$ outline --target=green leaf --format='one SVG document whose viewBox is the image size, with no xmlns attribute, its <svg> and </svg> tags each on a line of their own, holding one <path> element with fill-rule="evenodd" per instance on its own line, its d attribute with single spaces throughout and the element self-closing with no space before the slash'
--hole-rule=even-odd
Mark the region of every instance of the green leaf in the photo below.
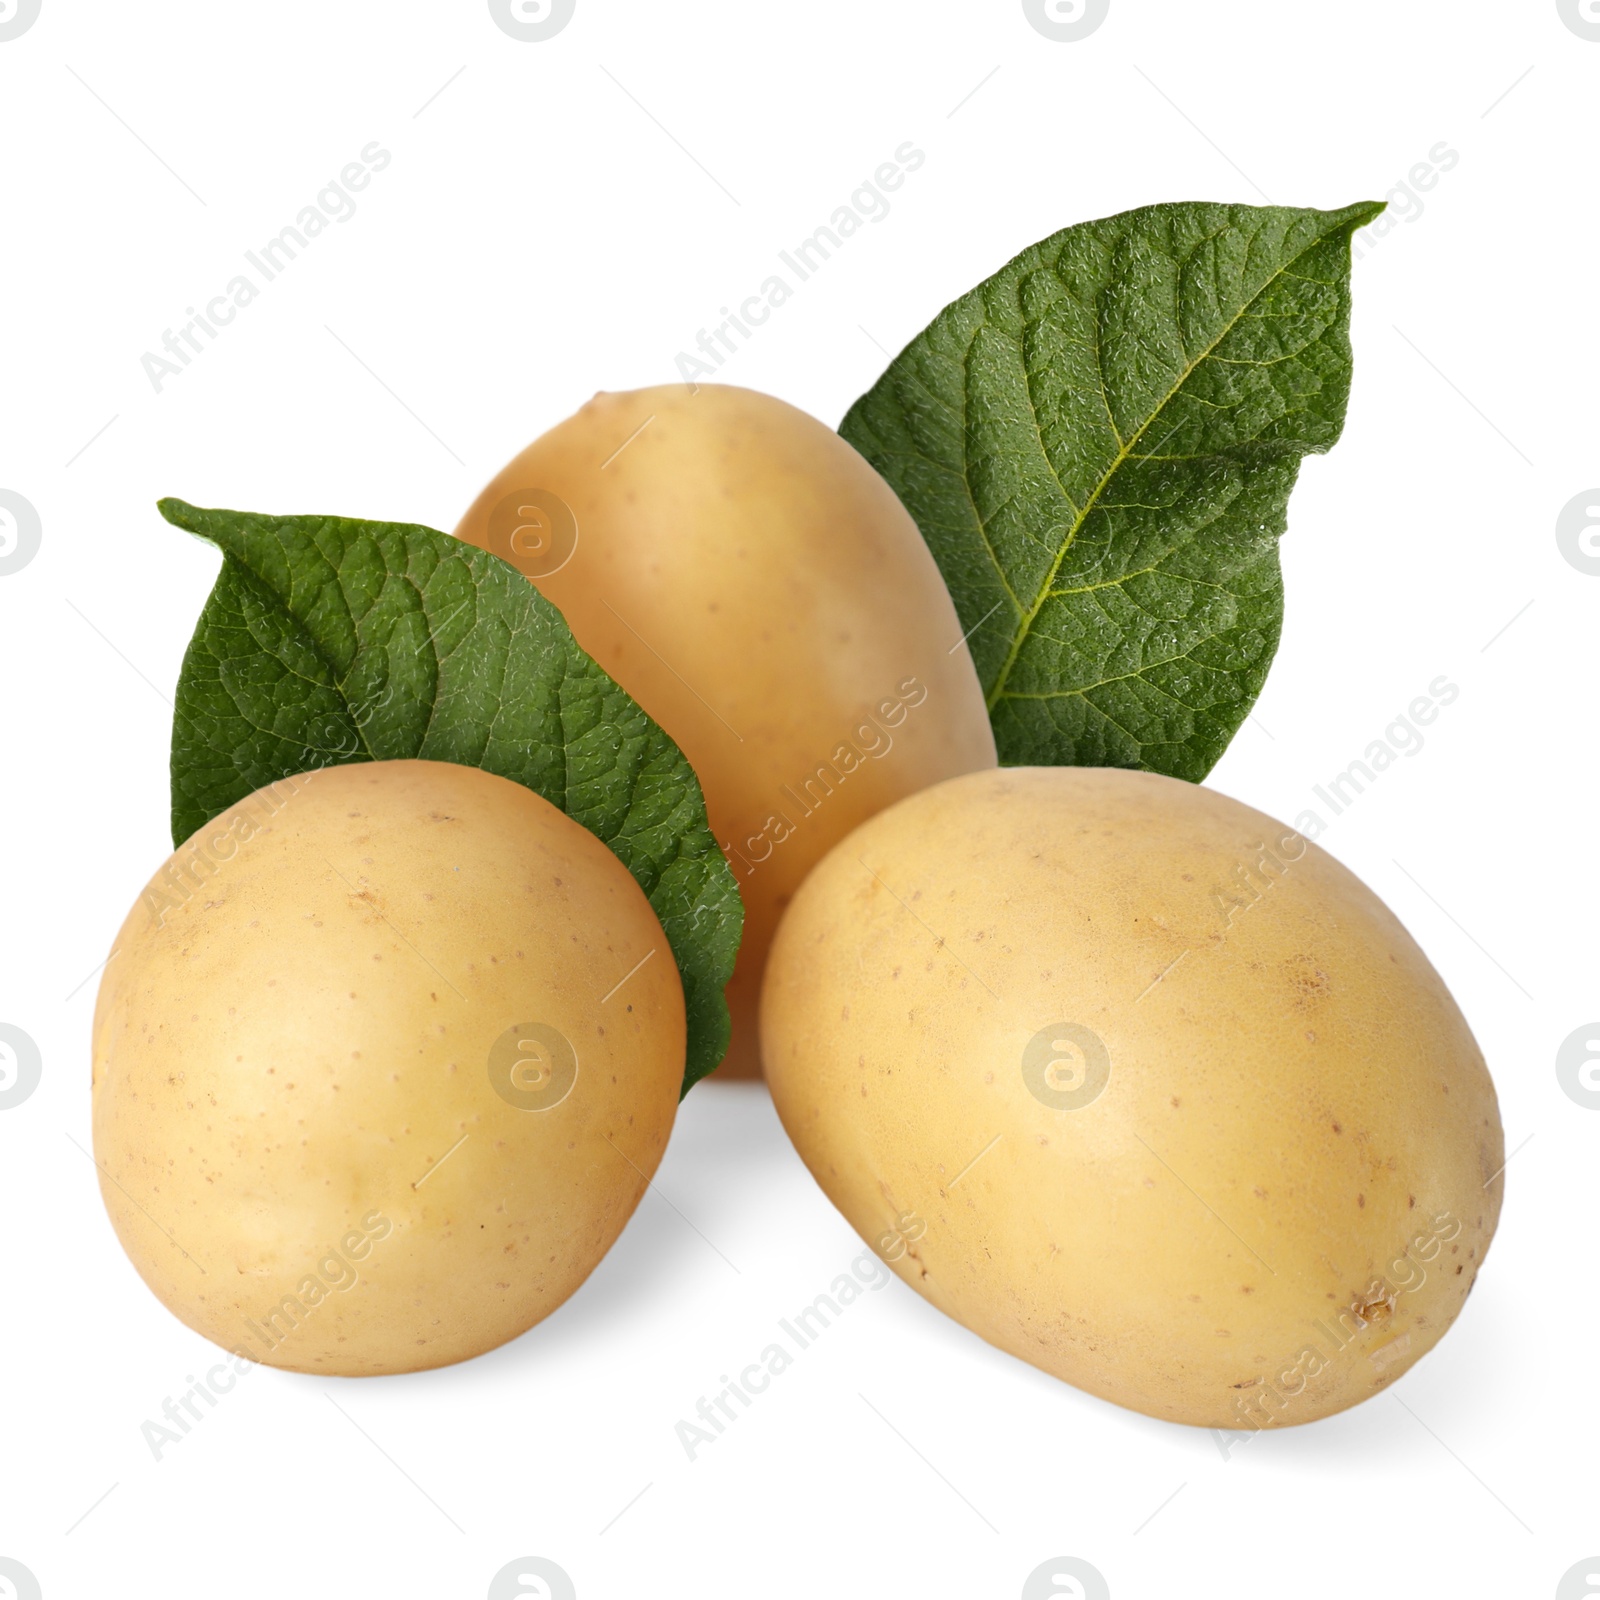
<svg viewBox="0 0 1600 1600">
<path fill-rule="evenodd" d="M 314 516 L 274 517 L 199 509 L 169 498 L 159 504 L 166 520 L 217 545 L 226 558 L 184 659 L 177 693 L 171 763 L 174 843 L 181 843 L 227 807 L 270 782 L 330 764 L 416 757 L 475 766 L 524 784 L 590 830 L 614 852 L 640 883 L 665 930 L 683 979 L 687 1016 L 685 1090 L 720 1064 L 731 1032 L 724 994 L 740 941 L 743 913 L 734 878 L 708 826 L 699 781 L 673 741 L 577 644 L 560 614 L 521 574 L 497 557 L 427 527 Z"/>
<path fill-rule="evenodd" d="M 845 416 L 840 431 L 894 487 L 925 534 L 955 600 L 987 698 L 1002 764 L 1135 766 L 1198 782 L 1217 760 L 1259 694 L 1282 630 L 1282 587 L 1277 548 L 1301 457 L 1330 448 L 1341 433 L 1350 383 L 1350 234 L 1384 208 L 1369 202 L 1333 212 L 1192 203 L 1159 205 L 1066 229 L 1029 249 L 942 312 Z"/>
</svg>

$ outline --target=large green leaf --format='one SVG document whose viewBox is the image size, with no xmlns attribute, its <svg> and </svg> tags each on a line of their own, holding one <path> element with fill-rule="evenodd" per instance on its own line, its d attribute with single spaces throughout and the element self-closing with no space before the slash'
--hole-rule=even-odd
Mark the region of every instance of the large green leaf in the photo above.
<svg viewBox="0 0 1600 1600">
<path fill-rule="evenodd" d="M 716 1067 L 728 1047 L 729 1019 L 723 993 L 737 954 L 744 915 L 734 880 L 708 826 L 699 782 L 678 747 L 577 644 L 560 614 L 520 573 L 495 556 L 426 527 L 314 516 L 274 517 L 198 509 L 170 498 L 159 505 L 167 520 L 218 545 L 226 558 L 184 659 L 177 693 L 172 752 L 173 838 L 179 844 L 226 808 L 268 783 L 316 768 L 351 761 L 422 758 L 479 767 L 527 786 L 590 830 L 620 858 L 644 889 L 672 946 L 684 986 L 689 1032 L 684 1090 Z"/>
<path fill-rule="evenodd" d="M 1283 599 L 1277 545 L 1302 456 L 1327 450 L 1341 433 L 1350 383 L 1350 234 L 1383 208 L 1365 203 L 1334 212 L 1192 203 L 1155 206 L 1066 229 L 1017 256 L 996 275 L 946 308 L 849 412 L 839 430 L 891 483 L 921 527 L 949 585 L 985 690 L 1002 763 L 1135 766 L 1197 781 L 1212 767 L 1259 694 L 1280 635 Z"/>
</svg>

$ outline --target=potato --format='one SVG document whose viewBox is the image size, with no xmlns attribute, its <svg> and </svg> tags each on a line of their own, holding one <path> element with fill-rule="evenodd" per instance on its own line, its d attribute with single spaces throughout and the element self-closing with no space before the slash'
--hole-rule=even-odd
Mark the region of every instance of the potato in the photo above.
<svg viewBox="0 0 1600 1600">
<path fill-rule="evenodd" d="M 734 1034 L 722 1076 L 753 1077 L 758 1072 L 756 1007 L 767 952 L 780 915 L 807 872 L 844 834 L 887 805 L 942 779 L 995 764 L 995 746 L 983 698 L 948 591 L 915 524 L 877 473 L 830 429 L 782 401 L 734 387 L 678 385 L 598 396 L 515 458 L 480 495 L 456 533 L 518 565 L 563 612 L 578 641 L 675 738 L 701 779 L 710 821 L 739 882 L 746 910 L 744 941 L 728 992 Z"/>
<path fill-rule="evenodd" d="M 572 1295 L 617 1237 L 659 1162 L 673 1122 L 685 1057 L 684 997 L 670 948 L 643 891 L 614 855 L 583 827 L 522 786 L 476 769 L 421 760 L 342 766 L 283 781 L 236 804 L 172 856 L 125 921 L 104 974 L 94 1024 L 93 1133 L 103 1197 L 119 1239 L 146 1283 L 177 1317 L 216 1343 L 269 1366 L 348 1375 L 403 1372 L 461 1361 L 521 1334 Z"/>
<path fill-rule="evenodd" d="M 769 962 L 761 1021 L 768 1076 L 778 1113 L 812 1173 L 848 1220 L 930 1302 L 992 1343 L 1096 1395 L 1168 1420 L 1235 1430 L 1308 1421 L 1352 1405 L 1393 1381 L 1442 1337 L 1472 1287 L 1501 1211 L 1503 1142 L 1494 1089 L 1469 1029 L 1437 974 L 1393 914 L 1333 857 L 1269 818 L 1205 788 L 1128 770 L 1012 769 L 961 777 L 901 802 L 859 828 L 813 872 L 785 917 Z"/>
</svg>

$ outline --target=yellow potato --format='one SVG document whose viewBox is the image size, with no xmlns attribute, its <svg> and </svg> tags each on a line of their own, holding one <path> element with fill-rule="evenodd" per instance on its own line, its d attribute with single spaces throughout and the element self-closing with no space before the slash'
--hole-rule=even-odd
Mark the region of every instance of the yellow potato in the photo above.
<svg viewBox="0 0 1600 1600">
<path fill-rule="evenodd" d="M 995 765 L 995 746 L 981 691 L 947 590 L 920 533 L 886 482 L 832 430 L 782 401 L 734 387 L 678 385 L 598 396 L 507 464 L 467 513 L 456 534 L 517 564 L 562 611 L 579 642 L 678 743 L 701 779 L 710 822 L 739 882 L 746 910 L 744 940 L 728 993 L 734 1033 L 723 1076 L 755 1076 L 758 1070 L 756 1009 L 767 952 L 780 915 L 809 869 L 849 830 L 893 801 L 953 775 Z"/>
<path fill-rule="evenodd" d="M 463 1360 L 519 1335 L 571 1296 L 616 1239 L 658 1163 L 672 1126 L 684 1064 L 685 1026 L 680 978 L 658 921 L 634 878 L 596 837 L 524 787 L 476 769 L 419 760 L 342 766 L 283 781 L 240 802 L 192 838 L 153 879 L 123 925 L 102 982 L 94 1025 L 93 1135 L 104 1200 L 121 1243 L 150 1288 L 186 1324 L 220 1345 L 271 1366 L 349 1375 L 411 1371 Z"/>
<path fill-rule="evenodd" d="M 900 803 L 858 829 L 808 878 L 783 922 L 770 960 L 761 1014 L 765 1062 L 777 1110 L 809 1168 L 843 1214 L 927 1300 L 992 1343 L 1100 1397 L 1169 1420 L 1236 1430 L 1308 1421 L 1352 1405 L 1394 1380 L 1440 1339 L 1471 1289 L 1501 1211 L 1503 1139 L 1493 1086 L 1470 1031 L 1439 977 L 1393 914 L 1335 859 L 1276 822 L 1212 791 L 1150 774 L 1084 769 L 1010 769 L 958 778 Z"/>
</svg>

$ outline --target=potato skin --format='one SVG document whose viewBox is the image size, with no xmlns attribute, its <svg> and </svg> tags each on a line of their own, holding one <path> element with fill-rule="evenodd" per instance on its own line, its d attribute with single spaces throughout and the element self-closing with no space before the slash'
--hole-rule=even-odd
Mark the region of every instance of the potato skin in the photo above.
<svg viewBox="0 0 1600 1600">
<path fill-rule="evenodd" d="M 579 642 L 678 742 L 702 781 L 710 823 L 734 870 L 747 909 L 743 944 L 728 992 L 734 1031 L 723 1077 L 757 1076 L 757 1004 L 766 955 L 781 913 L 811 866 L 856 825 L 897 799 L 954 775 L 996 764 L 993 733 L 953 604 L 920 532 L 891 489 L 853 448 L 818 420 L 776 399 L 736 387 L 670 385 L 627 393 L 602 393 L 515 458 L 480 495 L 455 533 L 519 565 L 562 611 Z M 557 495 L 576 526 L 554 505 L 554 542 L 513 538 L 521 495 Z"/>
<path fill-rule="evenodd" d="M 1166 1420 L 1233 1430 L 1306 1422 L 1355 1404 L 1397 1378 L 1444 1334 L 1474 1283 L 1501 1211 L 1503 1140 L 1494 1088 L 1470 1031 L 1438 975 L 1389 909 L 1336 860 L 1280 824 L 1215 792 L 1152 774 L 1089 769 L 1010 769 L 955 778 L 868 821 L 816 868 L 785 917 L 768 968 L 761 1019 L 768 1079 L 780 1117 L 811 1171 L 842 1213 L 921 1295 L 987 1340 L 1091 1393 Z M 1040 1084 L 1037 1038 L 1070 1061 L 1041 1100 L 1025 1082 L 1024 1057 Z M 1095 1077 L 1092 1034 L 1104 1043 L 1110 1076 Z M 1051 1047 L 1076 1027 L 1080 1054 Z M 1255 899 L 1234 875 L 1244 865 Z"/>
<path fill-rule="evenodd" d="M 407 1372 L 463 1360 L 519 1335 L 571 1296 L 619 1234 L 661 1158 L 675 1115 L 686 1046 L 682 986 L 658 921 L 635 880 L 603 843 L 525 787 L 476 769 L 420 760 L 337 767 L 286 780 L 241 802 L 198 833 L 153 879 L 121 929 L 101 985 L 94 1025 L 93 1125 L 102 1194 L 119 1239 L 146 1283 L 177 1317 L 214 1342 L 267 1365 L 342 1375 Z M 489 1057 L 506 1030 L 534 1021 L 560 1030 L 577 1055 L 571 1090 L 549 1109 L 518 1109 L 491 1083 Z M 610 1000 L 605 993 L 650 951 L 654 953 Z"/>
</svg>

